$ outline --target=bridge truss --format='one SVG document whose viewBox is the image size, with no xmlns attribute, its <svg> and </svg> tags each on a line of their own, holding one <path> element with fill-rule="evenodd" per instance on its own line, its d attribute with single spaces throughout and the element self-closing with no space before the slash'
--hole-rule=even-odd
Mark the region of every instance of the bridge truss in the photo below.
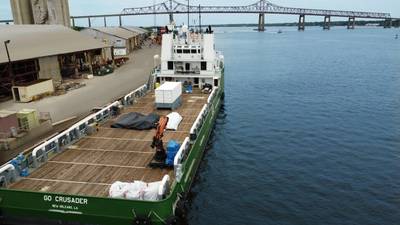
<svg viewBox="0 0 400 225">
<path fill-rule="evenodd" d="M 90 15 L 82 16 L 71 16 L 73 27 L 75 24 L 75 19 L 87 19 L 89 28 L 91 25 L 91 18 L 104 18 L 104 26 L 107 26 L 107 17 L 119 17 L 119 25 L 122 26 L 122 17 L 128 16 L 151 15 L 160 15 L 162 14 L 169 15 L 171 22 L 173 19 L 173 14 L 184 14 L 188 13 L 193 14 L 201 13 L 206 14 L 259 14 L 258 29 L 263 32 L 265 26 L 265 14 L 274 14 L 295 15 L 299 15 L 299 30 L 304 30 L 305 24 L 305 16 L 321 16 L 325 17 L 324 22 L 324 29 L 330 29 L 331 17 L 349 17 L 348 28 L 354 30 L 356 18 L 379 19 L 385 20 L 384 27 L 388 28 L 392 26 L 392 21 L 397 20 L 396 24 L 399 23 L 398 19 L 392 18 L 390 13 L 372 12 L 350 11 L 315 9 L 298 8 L 288 7 L 283 7 L 272 3 L 267 0 L 260 0 L 253 4 L 242 6 L 197 6 L 185 4 L 175 0 L 167 0 L 161 3 L 145 7 L 127 8 L 123 9 L 121 13 L 117 14 Z"/>
<path fill-rule="evenodd" d="M 314 9 L 284 7 L 276 5 L 266 0 L 260 0 L 256 3 L 244 6 L 196 6 L 184 4 L 174 0 L 168 0 L 166 1 L 152 6 L 132 8 L 126 8 L 122 10 L 122 15 L 139 15 L 162 14 L 172 14 L 193 13 L 197 13 L 200 11 L 203 13 L 244 13 L 267 14 L 279 14 L 300 15 L 321 16 L 344 17 L 366 18 L 377 19 L 388 19 L 392 16 L 388 13 L 371 12 L 349 11 Z"/>
</svg>

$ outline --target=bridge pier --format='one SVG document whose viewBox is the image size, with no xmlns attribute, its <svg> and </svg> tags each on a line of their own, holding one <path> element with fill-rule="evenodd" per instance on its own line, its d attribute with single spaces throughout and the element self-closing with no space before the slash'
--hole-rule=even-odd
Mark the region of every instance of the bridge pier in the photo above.
<svg viewBox="0 0 400 225">
<path fill-rule="evenodd" d="M 119 25 L 121 28 L 122 24 L 122 16 L 120 14 L 119 19 Z"/>
<path fill-rule="evenodd" d="M 92 18 L 88 17 L 88 27 L 91 27 L 91 19 Z"/>
<path fill-rule="evenodd" d="M 260 13 L 259 16 L 258 31 L 262 32 L 265 31 L 265 15 L 264 13 Z"/>
<path fill-rule="evenodd" d="M 72 17 L 71 19 L 72 21 L 72 27 L 75 27 L 75 18 Z"/>
<path fill-rule="evenodd" d="M 107 27 L 107 21 L 106 17 L 102 18 L 104 19 L 104 27 Z"/>
<path fill-rule="evenodd" d="M 323 31 L 324 30 L 330 30 L 331 20 L 331 16 L 325 16 L 324 21 Z"/>
<path fill-rule="evenodd" d="M 303 14 L 299 16 L 298 30 L 300 31 L 304 31 L 305 29 L 305 15 Z"/>
<path fill-rule="evenodd" d="M 347 28 L 348 29 L 355 29 L 355 17 L 349 17 Z"/>
<path fill-rule="evenodd" d="M 393 23 L 392 19 L 385 19 L 384 24 L 384 28 L 391 28 L 393 24 Z"/>
<path fill-rule="evenodd" d="M 400 27 L 400 19 L 393 21 L 393 27 L 398 28 Z"/>
</svg>

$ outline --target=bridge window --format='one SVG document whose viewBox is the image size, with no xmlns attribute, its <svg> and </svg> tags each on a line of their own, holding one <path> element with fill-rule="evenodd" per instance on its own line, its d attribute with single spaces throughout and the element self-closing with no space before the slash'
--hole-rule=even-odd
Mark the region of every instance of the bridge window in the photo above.
<svg viewBox="0 0 400 225">
<path fill-rule="evenodd" d="M 173 70 L 173 62 L 172 61 L 168 61 L 168 70 Z"/>
<path fill-rule="evenodd" d="M 201 62 L 201 70 L 203 71 L 207 70 L 207 62 Z"/>
<path fill-rule="evenodd" d="M 190 50 L 188 49 L 184 49 L 183 52 L 185 54 L 190 54 Z"/>
<path fill-rule="evenodd" d="M 196 54 L 197 53 L 196 49 L 192 49 L 191 52 L 192 54 Z"/>
<path fill-rule="evenodd" d="M 182 49 L 177 49 L 177 53 L 180 54 L 182 54 Z"/>
<path fill-rule="evenodd" d="M 201 50 L 199 48 L 198 51 L 199 55 L 201 52 Z"/>
</svg>

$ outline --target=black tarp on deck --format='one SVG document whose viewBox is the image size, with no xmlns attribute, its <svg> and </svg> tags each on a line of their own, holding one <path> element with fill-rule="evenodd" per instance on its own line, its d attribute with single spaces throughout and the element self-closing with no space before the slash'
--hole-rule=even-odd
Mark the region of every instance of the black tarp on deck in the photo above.
<svg viewBox="0 0 400 225">
<path fill-rule="evenodd" d="M 156 124 L 158 123 L 160 117 L 156 114 L 152 113 L 148 115 L 144 115 L 140 113 L 132 112 L 131 113 L 125 114 L 120 117 L 117 122 L 111 125 L 112 128 L 122 128 L 126 129 L 143 130 L 148 130 L 154 128 L 156 128 Z"/>
</svg>

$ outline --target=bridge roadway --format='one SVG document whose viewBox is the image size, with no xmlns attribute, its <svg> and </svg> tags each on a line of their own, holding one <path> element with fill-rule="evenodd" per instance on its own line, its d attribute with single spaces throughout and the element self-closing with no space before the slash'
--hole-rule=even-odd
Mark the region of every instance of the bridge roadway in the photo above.
<svg viewBox="0 0 400 225">
<path fill-rule="evenodd" d="M 304 30 L 305 26 L 305 16 L 324 16 L 324 29 L 330 29 L 330 25 L 331 17 L 344 17 L 349 18 L 348 23 L 348 29 L 355 29 L 355 18 L 380 19 L 385 20 L 385 27 L 390 28 L 392 25 L 392 19 L 390 13 L 371 12 L 349 11 L 314 9 L 283 7 L 272 3 L 266 0 L 260 0 L 253 4 L 242 6 L 195 6 L 181 3 L 175 0 L 166 0 L 166 1 L 158 4 L 144 7 L 128 8 L 123 9 L 120 14 L 93 15 L 85 16 L 77 16 L 71 17 L 73 25 L 75 23 L 75 19 L 88 19 L 89 27 L 91 23 L 90 18 L 103 17 L 104 19 L 104 25 L 106 25 L 106 17 L 119 17 L 119 22 L 122 26 L 122 17 L 125 16 L 150 15 L 169 15 L 171 22 L 173 19 L 173 14 L 196 14 L 200 13 L 209 14 L 259 14 L 258 27 L 259 31 L 264 31 L 265 23 L 265 14 L 274 14 L 295 15 L 299 15 L 299 22 L 298 26 L 299 30 Z"/>
<path fill-rule="evenodd" d="M 288 7 L 283 7 L 272 3 L 266 0 L 260 0 L 253 4 L 242 6 L 197 6 L 181 3 L 175 0 L 166 0 L 165 2 L 145 7 L 127 8 L 123 9 L 121 13 L 117 14 L 86 15 L 82 16 L 72 16 L 71 18 L 73 27 L 76 19 L 87 19 L 89 28 L 91 25 L 91 18 L 104 18 L 104 26 L 107 26 L 107 17 L 119 17 L 119 25 L 122 26 L 122 17 L 129 16 L 152 15 L 169 15 L 171 21 L 173 21 L 173 15 L 176 14 L 238 14 L 259 14 L 258 27 L 258 31 L 264 31 L 265 23 L 265 14 L 298 15 L 299 17 L 298 29 L 301 31 L 305 29 L 305 16 L 324 16 L 324 29 L 330 29 L 331 23 L 331 17 L 341 17 L 348 18 L 348 22 L 347 29 L 355 29 L 355 18 L 374 19 L 381 19 L 385 21 L 384 26 L 386 28 L 392 27 L 392 22 L 400 23 L 400 18 L 392 18 L 390 13 L 351 11 L 330 10 L 320 9 L 312 9 Z M 10 20 L 6 21 L 0 21 L 0 23 L 13 22 Z"/>
</svg>

